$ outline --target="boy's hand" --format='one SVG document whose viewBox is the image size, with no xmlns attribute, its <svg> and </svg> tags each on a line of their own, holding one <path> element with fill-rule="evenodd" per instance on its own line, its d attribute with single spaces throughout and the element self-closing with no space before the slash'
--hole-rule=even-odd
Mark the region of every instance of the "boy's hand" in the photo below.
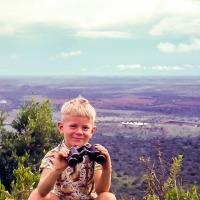
<svg viewBox="0 0 200 200">
<path fill-rule="evenodd" d="M 66 158 L 68 157 L 69 153 L 69 149 L 63 148 L 58 152 L 58 153 L 55 158 L 54 165 L 54 169 L 57 171 L 62 171 L 66 168 L 68 167 L 68 163 Z"/>
<path fill-rule="evenodd" d="M 108 150 L 103 146 L 99 144 L 95 144 L 94 147 L 99 151 L 106 157 L 106 161 L 102 164 L 102 168 L 105 170 L 111 170 L 112 166 L 111 165 L 111 160 Z"/>
</svg>

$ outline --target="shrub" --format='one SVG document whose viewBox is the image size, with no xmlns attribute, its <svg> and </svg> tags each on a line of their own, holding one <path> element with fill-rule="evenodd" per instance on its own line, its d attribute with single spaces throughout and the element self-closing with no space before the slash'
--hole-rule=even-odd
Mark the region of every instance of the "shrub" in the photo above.
<svg viewBox="0 0 200 200">
<path fill-rule="evenodd" d="M 145 157 L 140 157 L 140 159 L 143 163 L 146 170 L 146 173 L 143 178 L 147 184 L 147 188 L 145 192 L 145 196 L 144 199 L 147 200 L 189 200 L 193 199 L 194 200 L 198 200 L 200 197 L 197 186 L 193 185 L 192 185 L 188 188 L 187 182 L 183 182 L 181 178 L 179 177 L 178 173 L 180 172 L 181 168 L 182 160 L 183 156 L 181 154 L 177 157 L 172 158 L 171 162 L 170 167 L 169 173 L 167 174 L 165 166 L 163 164 L 160 147 L 161 147 L 159 142 L 158 140 L 156 144 L 157 148 L 157 157 L 159 165 L 159 168 L 161 172 L 159 176 L 159 173 L 155 171 L 155 166 L 152 166 L 150 162 L 151 158 L 150 157 L 144 158 Z"/>
<path fill-rule="evenodd" d="M 39 172 L 38 172 L 34 174 L 31 172 L 30 167 L 25 168 L 23 164 L 27 158 L 28 156 L 27 154 L 26 156 L 20 157 L 18 157 L 18 168 L 13 170 L 13 175 L 15 176 L 15 180 L 12 181 L 11 186 L 11 190 L 10 192 L 6 190 L 5 186 L 0 182 L 0 200 L 4 200 L 8 198 L 10 199 L 17 200 L 27 200 L 33 188 L 35 188 L 39 181 Z"/>
<path fill-rule="evenodd" d="M 57 125 L 52 119 L 52 115 L 54 108 L 51 103 L 49 99 L 46 99 L 40 103 L 36 99 L 35 97 L 30 98 L 32 99 L 27 100 L 21 105 L 16 117 L 12 122 L 13 131 L 7 131 L 4 127 L 4 122 L 7 116 L 4 110 L 0 113 L 0 127 L 2 142 L 0 152 L 0 178 L 2 182 L 8 191 L 12 190 L 11 189 L 11 182 L 16 178 L 13 173 L 18 166 L 18 158 L 26 156 L 26 160 L 24 160 L 23 164 L 25 168 L 30 166 L 31 172 L 35 173 L 38 171 L 41 160 L 46 152 L 50 149 L 58 144 L 62 139 L 62 137 L 57 129 Z"/>
</svg>

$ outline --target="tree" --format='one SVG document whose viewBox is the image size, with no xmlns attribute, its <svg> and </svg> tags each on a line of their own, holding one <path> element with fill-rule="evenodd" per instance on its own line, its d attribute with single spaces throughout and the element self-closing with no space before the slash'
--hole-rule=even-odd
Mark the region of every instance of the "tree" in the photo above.
<svg viewBox="0 0 200 200">
<path fill-rule="evenodd" d="M 31 167 L 32 172 L 35 173 L 39 168 L 41 160 L 46 152 L 50 149 L 58 144 L 62 140 L 62 136 L 58 132 L 56 123 L 52 119 L 54 108 L 51 103 L 50 99 L 44 99 L 41 103 L 37 101 L 34 96 L 29 100 L 25 101 L 24 103 L 20 105 L 20 109 L 17 114 L 16 118 L 12 121 L 11 125 L 14 131 L 6 131 L 4 127 L 3 121 L 5 120 L 5 113 L 2 111 L 0 118 L 0 125 L 2 130 L 2 148 L 0 151 L 0 161 L 1 165 L 0 174 L 0 178 L 3 184 L 9 189 L 11 183 L 14 179 L 13 172 L 14 169 L 17 169 L 18 163 L 18 157 L 29 155 L 24 163 L 24 167 Z"/>
</svg>

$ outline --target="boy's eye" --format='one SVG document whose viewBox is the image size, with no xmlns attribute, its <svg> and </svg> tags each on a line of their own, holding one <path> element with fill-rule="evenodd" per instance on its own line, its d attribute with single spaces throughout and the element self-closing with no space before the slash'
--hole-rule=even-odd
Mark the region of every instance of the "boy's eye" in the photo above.
<svg viewBox="0 0 200 200">
<path fill-rule="evenodd" d="M 76 125 L 70 125 L 71 128 L 76 128 Z"/>
<path fill-rule="evenodd" d="M 90 128 L 88 126 L 84 126 L 83 128 L 84 130 L 88 130 Z"/>
</svg>

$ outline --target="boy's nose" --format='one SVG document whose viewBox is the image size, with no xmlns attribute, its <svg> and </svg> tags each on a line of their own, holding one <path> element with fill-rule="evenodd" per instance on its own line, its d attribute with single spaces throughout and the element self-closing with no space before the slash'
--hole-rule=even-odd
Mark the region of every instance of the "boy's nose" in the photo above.
<svg viewBox="0 0 200 200">
<path fill-rule="evenodd" d="M 76 130 L 76 134 L 83 134 L 83 133 L 81 128 L 77 128 Z"/>
</svg>

